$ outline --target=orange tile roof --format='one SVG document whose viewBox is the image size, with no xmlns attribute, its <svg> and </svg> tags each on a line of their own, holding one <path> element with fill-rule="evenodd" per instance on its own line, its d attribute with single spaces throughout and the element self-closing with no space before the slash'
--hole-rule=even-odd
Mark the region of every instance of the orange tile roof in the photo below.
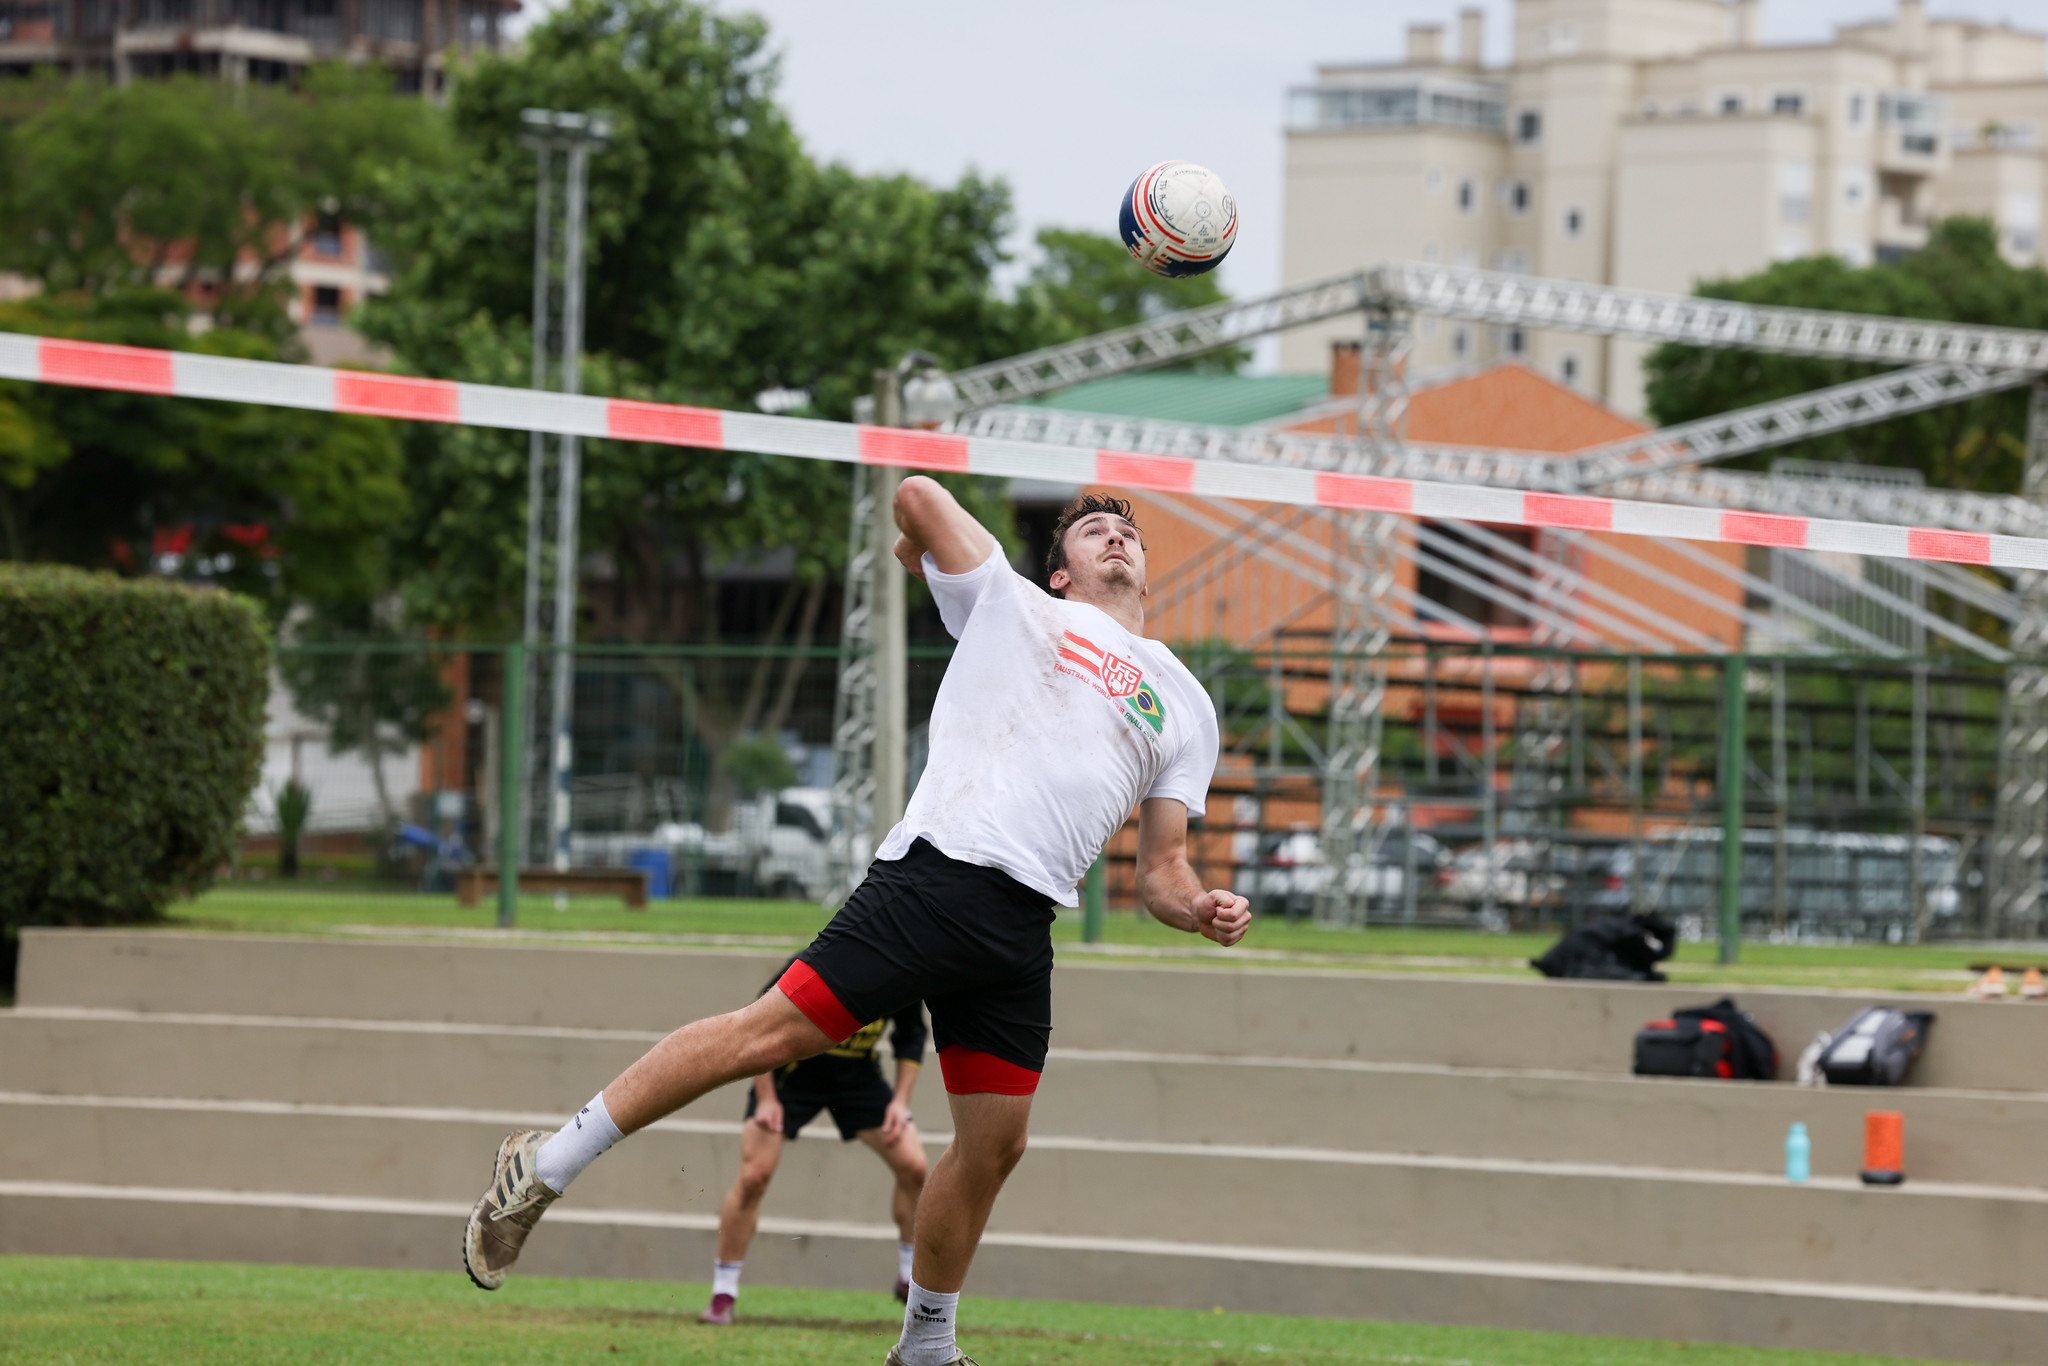
<svg viewBox="0 0 2048 1366">
<path fill-rule="evenodd" d="M 1649 429 L 1520 363 L 1507 363 L 1417 390 L 1410 400 L 1407 435 L 1410 441 L 1545 452 L 1568 452 L 1631 436 Z M 1326 418 L 1300 424 L 1301 430 L 1332 431 L 1335 418 Z"/>
</svg>

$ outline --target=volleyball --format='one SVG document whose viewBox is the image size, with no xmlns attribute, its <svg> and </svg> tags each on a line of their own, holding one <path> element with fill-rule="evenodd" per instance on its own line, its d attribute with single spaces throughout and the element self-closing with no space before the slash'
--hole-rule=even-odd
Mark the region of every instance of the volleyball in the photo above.
<svg viewBox="0 0 2048 1366">
<path fill-rule="evenodd" d="M 1123 198 L 1120 211 L 1120 235 L 1131 256 L 1153 273 L 1171 278 L 1205 274 L 1221 263 L 1235 241 L 1237 218 L 1234 199 L 1216 173 L 1191 161 L 1166 161 L 1150 167 L 1136 178 Z"/>
</svg>

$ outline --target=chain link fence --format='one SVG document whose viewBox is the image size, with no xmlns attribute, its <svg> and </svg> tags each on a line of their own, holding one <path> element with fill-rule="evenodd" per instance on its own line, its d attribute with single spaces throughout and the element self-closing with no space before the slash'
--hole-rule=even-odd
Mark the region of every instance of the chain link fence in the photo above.
<svg viewBox="0 0 2048 1366">
<path fill-rule="evenodd" d="M 1719 895 L 1728 704 L 1721 658 L 1571 655 L 1408 643 L 1393 650 L 1363 918 L 1365 922 L 1536 929 L 1629 909 L 1659 909 L 1693 935 L 1712 935 Z M 1979 938 L 1986 932 L 1985 858 L 1997 781 L 2005 669 L 1971 662 L 1750 658 L 1743 673 L 1741 917 L 1745 934 L 1807 940 Z M 575 651 L 571 853 L 577 866 L 646 868 L 656 894 L 818 897 L 826 888 L 835 650 L 725 646 L 590 646 Z M 506 745 L 506 650 L 424 646 L 280 648 L 264 779 L 251 805 L 241 876 L 273 876 L 282 844 L 296 840 L 305 877 L 360 878 L 446 891 L 461 868 L 495 863 L 507 792 L 528 794 L 515 816 L 531 850 L 544 849 L 545 778 L 531 748 Z M 1225 743 L 1207 811 L 1196 816 L 1190 853 L 1204 882 L 1242 890 L 1261 914 L 1308 917 L 1321 881 L 1321 779 L 1330 676 L 1328 650 L 1311 640 L 1255 651 L 1194 645 L 1180 652 L 1216 702 Z M 910 666 L 911 782 L 922 772 L 924 728 L 949 651 L 914 647 Z M 1126 827 L 1105 851 L 1111 905 L 1135 905 L 1135 828 Z M 303 813 L 278 798 L 294 780 L 309 800 Z M 525 769 L 508 789 L 502 767 L 513 752 Z M 524 734 L 547 733 L 537 710 Z"/>
</svg>

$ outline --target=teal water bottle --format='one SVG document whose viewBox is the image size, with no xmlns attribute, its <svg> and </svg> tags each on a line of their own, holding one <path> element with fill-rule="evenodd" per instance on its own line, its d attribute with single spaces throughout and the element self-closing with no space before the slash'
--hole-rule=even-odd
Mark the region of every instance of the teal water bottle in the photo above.
<svg viewBox="0 0 2048 1366">
<path fill-rule="evenodd" d="M 1791 1123 L 1786 1142 L 1786 1176 L 1791 1183 L 1805 1183 L 1810 1177 L 1811 1142 L 1804 1122 Z"/>
</svg>

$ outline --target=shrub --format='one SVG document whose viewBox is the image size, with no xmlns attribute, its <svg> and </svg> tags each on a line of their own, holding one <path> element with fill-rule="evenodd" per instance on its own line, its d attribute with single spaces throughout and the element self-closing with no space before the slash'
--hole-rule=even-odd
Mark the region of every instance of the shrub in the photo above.
<svg viewBox="0 0 2048 1366">
<path fill-rule="evenodd" d="M 270 660 L 267 630 L 256 604 L 229 594 L 48 566 L 0 566 L 0 984 L 12 989 L 20 926 L 130 923 L 159 917 L 172 897 L 201 889 L 227 858 L 260 769 Z"/>
</svg>

